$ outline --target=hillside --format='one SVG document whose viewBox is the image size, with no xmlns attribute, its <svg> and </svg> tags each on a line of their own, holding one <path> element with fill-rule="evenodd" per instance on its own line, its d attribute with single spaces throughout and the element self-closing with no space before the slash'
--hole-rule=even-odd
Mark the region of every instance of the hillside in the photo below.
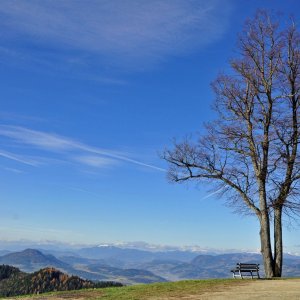
<svg viewBox="0 0 300 300">
<path fill-rule="evenodd" d="M 25 273 L 14 267 L 3 265 L 0 268 L 0 296 L 12 296 L 42 293 L 54 291 L 59 291 L 76 290 L 86 288 L 92 288 L 112 286 L 121 286 L 121 284 L 110 282 L 103 282 L 95 283 L 89 280 L 85 280 L 75 276 L 70 276 L 59 271 L 53 268 L 48 268 L 42 269 L 34 273 L 30 274 Z"/>
<path fill-rule="evenodd" d="M 15 252 L 4 255 L 0 257 L 0 264 L 12 265 L 19 268 L 24 271 L 28 272 L 32 272 L 49 266 L 62 269 L 67 269 L 69 266 L 52 255 L 46 255 L 39 251 L 34 249 L 27 249 L 20 252 Z"/>
<path fill-rule="evenodd" d="M 232 276 L 230 271 L 238 262 L 259 263 L 260 265 L 260 273 L 262 277 L 264 274 L 262 259 L 260 254 L 250 253 L 230 253 L 232 254 L 208 255 L 199 255 L 189 262 L 184 262 L 169 260 L 155 260 L 142 264 L 138 264 L 137 267 L 143 269 L 148 270 L 171 281 L 190 279 L 228 278 Z M 300 276 L 300 257 L 296 256 L 287 255 L 284 257 L 283 276 L 290 277 L 295 277 Z"/>
<path fill-rule="evenodd" d="M 226 278 L 231 277 L 230 271 L 234 265 L 238 262 L 261 263 L 261 256 L 257 254 L 239 253 L 237 254 L 209 255 L 199 255 L 189 262 L 184 262 L 168 260 L 157 260 L 149 262 L 144 264 L 140 264 L 139 267 L 148 270 L 165 278 L 172 281 L 188 279 L 198 279 L 221 278 Z"/>
<path fill-rule="evenodd" d="M 104 263 L 104 260 L 96 260 L 73 256 L 69 257 L 62 257 L 66 260 L 64 261 L 49 254 L 44 254 L 40 251 L 32 249 L 26 249 L 25 251 L 10 253 L 0 257 L 0 264 L 5 264 L 14 266 L 26 272 L 33 272 L 42 268 L 53 267 L 69 274 L 73 274 L 83 278 L 95 281 L 116 281 L 121 282 L 124 284 L 150 283 L 157 282 L 164 282 L 167 280 L 158 275 L 153 274 L 151 271 L 134 268 L 125 268 L 125 269 L 114 267 Z"/>
</svg>

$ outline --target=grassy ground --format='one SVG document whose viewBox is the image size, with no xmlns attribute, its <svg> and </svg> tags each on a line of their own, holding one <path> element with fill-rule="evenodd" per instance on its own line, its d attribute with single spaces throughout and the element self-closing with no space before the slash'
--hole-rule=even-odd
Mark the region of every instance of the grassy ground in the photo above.
<svg viewBox="0 0 300 300">
<path fill-rule="evenodd" d="M 204 280 L 200 281 L 183 281 L 177 282 L 146 285 L 127 287 L 123 289 L 110 289 L 106 291 L 104 295 L 99 299 L 104 299 L 108 300 L 117 299 L 123 300 L 128 299 L 137 300 L 156 299 L 160 299 L 174 297 L 182 297 L 188 295 L 198 295 L 205 292 L 215 290 L 222 290 L 228 286 L 237 285 L 243 283 L 240 281 L 226 280 Z"/>
<path fill-rule="evenodd" d="M 51 293 L 40 295 L 11 298 L 8 299 L 18 299 L 23 300 L 28 299 L 43 300 L 75 299 L 82 300 L 89 299 L 112 300 L 147 300 L 176 299 L 186 299 L 187 295 L 192 297 L 195 295 L 200 295 L 207 292 L 218 292 L 230 287 L 235 287 L 243 285 L 247 285 L 250 280 L 217 279 L 213 280 L 194 280 L 174 282 L 143 285 L 139 285 L 117 288 L 112 288 L 89 290 L 84 290 L 73 292 L 63 292 Z"/>
</svg>

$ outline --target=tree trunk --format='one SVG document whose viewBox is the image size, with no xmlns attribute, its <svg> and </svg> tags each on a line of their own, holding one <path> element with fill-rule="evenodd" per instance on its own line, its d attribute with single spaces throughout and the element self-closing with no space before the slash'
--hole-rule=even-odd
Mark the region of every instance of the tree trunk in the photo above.
<svg viewBox="0 0 300 300">
<path fill-rule="evenodd" d="M 274 209 L 274 276 L 277 277 L 281 277 L 282 275 L 282 270 L 283 252 L 282 231 L 282 207 L 280 207 Z"/>
<path fill-rule="evenodd" d="M 274 278 L 273 260 L 271 244 L 270 232 L 270 228 L 269 217 L 267 212 L 266 212 L 261 215 L 260 220 L 260 233 L 261 247 L 261 251 L 263 258 L 265 273 L 266 278 Z"/>
</svg>

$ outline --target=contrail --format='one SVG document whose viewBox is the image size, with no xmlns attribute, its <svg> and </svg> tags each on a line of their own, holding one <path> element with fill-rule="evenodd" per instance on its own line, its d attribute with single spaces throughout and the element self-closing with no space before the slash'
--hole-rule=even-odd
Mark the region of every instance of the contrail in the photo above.
<svg viewBox="0 0 300 300">
<path fill-rule="evenodd" d="M 154 165 L 149 164 L 133 159 L 129 158 L 125 156 L 112 153 L 95 148 L 85 147 L 83 144 L 83 146 L 81 149 L 94 153 L 117 159 L 120 160 L 132 163 L 138 165 L 150 168 L 163 172 L 167 172 L 167 170 L 163 168 L 158 167 Z"/>
<path fill-rule="evenodd" d="M 223 187 L 207 195 L 200 199 L 200 201 L 206 200 L 207 199 L 211 197 L 219 192 L 223 189 Z"/>
<path fill-rule="evenodd" d="M 134 159 L 132 159 L 113 150 L 102 149 L 85 144 L 69 138 L 67 137 L 30 129 L 18 126 L 0 125 L 0 135 L 28 144 L 32 145 L 44 150 L 53 152 L 60 151 L 68 152 L 73 151 L 80 150 L 84 152 L 97 154 L 103 156 L 109 157 L 118 160 L 123 161 L 142 166 L 156 170 L 162 172 L 167 172 L 167 170 L 163 168 Z M 6 153 L 0 153 L 1 155 L 6 157 L 23 163 L 32 165 L 36 165 L 36 163 L 31 161 L 21 159 L 20 157 L 10 155 Z"/>
</svg>

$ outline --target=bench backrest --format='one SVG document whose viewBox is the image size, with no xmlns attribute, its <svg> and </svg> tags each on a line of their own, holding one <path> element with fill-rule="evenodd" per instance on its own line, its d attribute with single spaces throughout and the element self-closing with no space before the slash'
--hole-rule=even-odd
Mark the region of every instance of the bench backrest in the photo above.
<svg viewBox="0 0 300 300">
<path fill-rule="evenodd" d="M 259 270 L 259 264 L 255 264 L 241 263 L 237 263 L 238 268 L 243 269 L 250 269 Z"/>
</svg>

